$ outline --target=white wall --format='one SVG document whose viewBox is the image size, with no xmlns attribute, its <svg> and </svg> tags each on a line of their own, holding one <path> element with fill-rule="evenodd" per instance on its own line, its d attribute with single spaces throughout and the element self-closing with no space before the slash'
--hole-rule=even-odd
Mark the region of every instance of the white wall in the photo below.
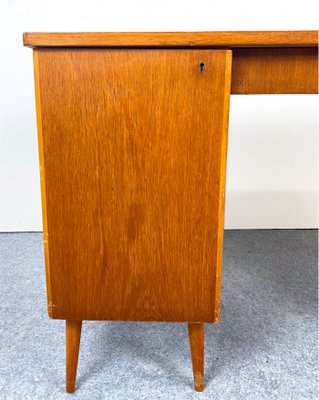
<svg viewBox="0 0 319 400">
<path fill-rule="evenodd" d="M 22 31 L 160 31 L 233 30 L 287 30 L 318 29 L 315 0 L 301 2 L 270 0 L 262 2 L 248 1 L 176 0 L 120 0 L 116 1 L 82 0 L 63 1 L 25 0 L 0 0 L 0 231 L 19 231 L 42 230 L 34 100 L 32 50 L 22 47 Z M 317 204 L 316 197 L 317 175 L 317 96 L 232 96 L 231 102 L 226 203 L 226 228 L 308 228 L 317 226 Z"/>
</svg>

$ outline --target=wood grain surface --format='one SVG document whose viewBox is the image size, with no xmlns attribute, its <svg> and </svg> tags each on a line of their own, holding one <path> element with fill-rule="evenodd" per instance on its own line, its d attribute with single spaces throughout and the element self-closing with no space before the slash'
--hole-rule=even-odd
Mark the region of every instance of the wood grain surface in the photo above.
<svg viewBox="0 0 319 400">
<path fill-rule="evenodd" d="M 299 47 L 318 46 L 318 31 L 271 31 L 219 32 L 214 32 L 108 32 L 54 33 L 29 32 L 24 34 L 24 45 L 32 47 L 110 47 L 216 47 L 227 47 L 231 48 L 240 47 Z"/>
<path fill-rule="evenodd" d="M 204 323 L 189 323 L 188 325 L 189 337 L 191 352 L 192 363 L 194 380 L 194 386 L 196 391 L 200 392 L 204 390 Z"/>
<path fill-rule="evenodd" d="M 82 321 L 77 321 L 67 320 L 66 323 L 66 391 L 69 393 L 73 393 L 75 390 L 77 369 L 79 353 L 82 325 Z"/>
<path fill-rule="evenodd" d="M 49 315 L 53 318 L 76 320 L 93 319 L 210 322 L 218 320 L 223 229 L 226 151 L 231 69 L 231 50 L 175 50 L 35 49 L 35 66 L 42 184 L 46 230 L 45 238 L 47 242 L 46 260 L 48 277 Z"/>
<path fill-rule="evenodd" d="M 314 94 L 318 93 L 318 47 L 310 48 L 265 48 L 235 49 L 233 53 L 232 85 L 231 94 Z"/>
<path fill-rule="evenodd" d="M 50 280 L 51 276 L 50 269 L 50 262 L 48 242 L 48 235 L 47 214 L 46 183 L 44 165 L 43 137 L 42 128 L 42 114 L 40 98 L 39 66 L 39 62 L 38 57 L 39 52 L 34 49 L 33 54 L 34 70 L 35 92 L 36 107 L 37 127 L 38 148 L 39 160 L 40 174 L 41 196 L 42 215 L 43 233 L 44 252 L 45 258 L 46 280 L 47 297 L 48 307 L 48 312 L 50 316 L 52 311 L 51 288 L 51 284 Z"/>
</svg>

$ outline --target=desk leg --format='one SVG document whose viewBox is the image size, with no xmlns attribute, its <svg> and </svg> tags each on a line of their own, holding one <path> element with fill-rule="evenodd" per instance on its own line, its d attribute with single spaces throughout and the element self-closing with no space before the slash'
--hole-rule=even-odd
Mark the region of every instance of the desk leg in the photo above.
<svg viewBox="0 0 319 400">
<path fill-rule="evenodd" d="M 82 321 L 66 320 L 66 389 L 68 393 L 73 393 L 75 390 L 76 374 L 77 370 L 78 358 L 80 343 L 81 330 L 82 326 Z"/>
<path fill-rule="evenodd" d="M 188 326 L 190 345 L 191 351 L 194 381 L 195 390 L 200 392 L 204 390 L 204 323 L 189 323 Z"/>
</svg>

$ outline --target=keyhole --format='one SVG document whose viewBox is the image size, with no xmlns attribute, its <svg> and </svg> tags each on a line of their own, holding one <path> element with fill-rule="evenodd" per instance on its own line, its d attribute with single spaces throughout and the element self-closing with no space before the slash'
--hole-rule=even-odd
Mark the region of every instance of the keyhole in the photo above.
<svg viewBox="0 0 319 400">
<path fill-rule="evenodd" d="M 204 62 L 200 62 L 199 65 L 199 69 L 200 73 L 204 73 L 205 71 L 205 63 Z"/>
</svg>

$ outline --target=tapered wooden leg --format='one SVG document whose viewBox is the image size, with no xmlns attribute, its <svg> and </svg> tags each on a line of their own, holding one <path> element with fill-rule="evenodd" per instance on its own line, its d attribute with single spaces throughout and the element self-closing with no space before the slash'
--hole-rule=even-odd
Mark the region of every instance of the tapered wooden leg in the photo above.
<svg viewBox="0 0 319 400">
<path fill-rule="evenodd" d="M 77 370 L 78 358 L 79 352 L 81 331 L 82 325 L 82 321 L 66 320 L 66 388 L 67 392 L 72 393 L 75 391 L 76 374 Z"/>
<path fill-rule="evenodd" d="M 188 326 L 190 345 L 191 351 L 194 381 L 195 390 L 200 392 L 204 390 L 204 323 L 189 323 Z"/>
</svg>

